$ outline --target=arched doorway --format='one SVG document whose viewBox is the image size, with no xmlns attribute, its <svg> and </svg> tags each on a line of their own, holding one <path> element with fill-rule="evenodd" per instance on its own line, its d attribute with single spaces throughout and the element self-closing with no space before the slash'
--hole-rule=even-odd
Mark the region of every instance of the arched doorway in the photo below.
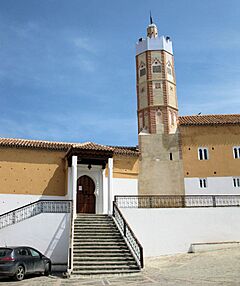
<svg viewBox="0 0 240 286">
<path fill-rule="evenodd" d="M 89 176 L 85 175 L 80 177 L 79 177 L 77 181 L 77 205 L 76 207 L 77 213 L 95 213 L 95 204 L 96 200 L 94 192 L 95 190 L 95 184 L 94 182 Z"/>
</svg>

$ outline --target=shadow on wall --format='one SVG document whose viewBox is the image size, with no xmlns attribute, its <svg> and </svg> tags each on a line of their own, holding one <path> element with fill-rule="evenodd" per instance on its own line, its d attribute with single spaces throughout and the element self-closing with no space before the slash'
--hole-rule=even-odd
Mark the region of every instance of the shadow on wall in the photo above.
<svg viewBox="0 0 240 286">
<path fill-rule="evenodd" d="M 70 219 L 69 215 L 64 215 L 63 219 L 60 222 L 55 232 L 52 237 L 51 241 L 46 249 L 44 254 L 51 259 L 52 263 L 65 263 L 67 264 L 68 253 L 69 243 L 68 244 L 69 240 L 70 232 L 69 234 L 70 226 Z M 63 260 L 62 261 L 63 257 L 67 258 Z"/>
<path fill-rule="evenodd" d="M 66 263 L 67 265 L 68 257 L 69 240 L 70 230 L 70 220 L 71 214 L 44 213 L 15 224 L 7 227 L 0 230 L 0 246 L 22 245 L 34 247 L 47 256 L 50 257 L 53 263 Z"/>
</svg>

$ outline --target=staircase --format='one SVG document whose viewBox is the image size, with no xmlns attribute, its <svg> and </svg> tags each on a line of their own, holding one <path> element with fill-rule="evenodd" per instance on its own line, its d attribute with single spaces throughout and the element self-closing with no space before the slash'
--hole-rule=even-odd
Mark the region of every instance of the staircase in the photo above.
<svg viewBox="0 0 240 286">
<path fill-rule="evenodd" d="M 136 273 L 140 271 L 140 267 L 138 265 L 116 225 L 112 217 L 105 215 L 97 215 L 85 214 L 83 215 L 78 215 L 74 222 L 74 236 L 73 259 L 73 270 L 72 275 L 98 275 L 107 274 L 111 275 L 113 274 Z"/>
</svg>

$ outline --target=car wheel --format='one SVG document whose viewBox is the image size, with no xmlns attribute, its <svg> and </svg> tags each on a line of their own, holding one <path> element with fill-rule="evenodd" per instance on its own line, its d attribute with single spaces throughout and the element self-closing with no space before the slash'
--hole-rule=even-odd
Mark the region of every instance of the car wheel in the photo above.
<svg viewBox="0 0 240 286">
<path fill-rule="evenodd" d="M 19 265 L 17 268 L 17 270 L 14 276 L 14 279 L 18 281 L 19 281 L 23 280 L 25 275 L 25 271 L 23 266 Z"/>
<path fill-rule="evenodd" d="M 44 273 L 45 276 L 49 276 L 50 274 L 50 263 L 46 263 Z"/>
</svg>

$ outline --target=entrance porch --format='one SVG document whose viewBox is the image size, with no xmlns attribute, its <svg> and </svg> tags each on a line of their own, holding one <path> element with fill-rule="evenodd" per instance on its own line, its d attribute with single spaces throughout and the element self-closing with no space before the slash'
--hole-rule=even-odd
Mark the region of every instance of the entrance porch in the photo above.
<svg viewBox="0 0 240 286">
<path fill-rule="evenodd" d="M 73 201 L 73 208 L 74 218 L 79 213 L 106 214 L 111 214 L 112 208 L 112 190 L 113 168 L 113 154 L 112 150 L 107 150 L 107 147 L 103 146 L 101 150 L 86 150 L 73 148 L 67 153 L 68 169 L 68 198 Z"/>
</svg>

